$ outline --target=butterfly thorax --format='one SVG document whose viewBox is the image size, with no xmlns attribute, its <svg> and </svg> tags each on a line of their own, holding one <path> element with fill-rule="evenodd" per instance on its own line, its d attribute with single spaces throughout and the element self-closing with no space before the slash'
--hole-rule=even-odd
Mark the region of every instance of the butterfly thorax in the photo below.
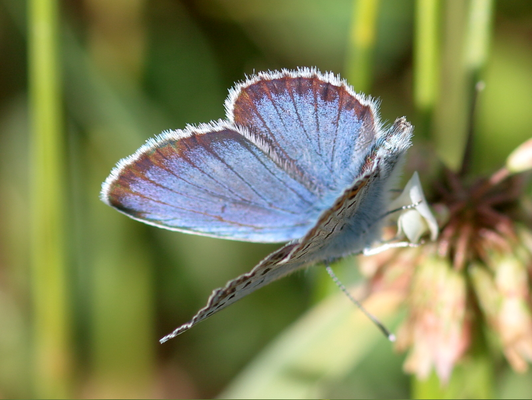
<svg viewBox="0 0 532 400">
<path fill-rule="evenodd" d="M 316 225 L 303 238 L 297 251 L 293 253 L 293 257 L 313 263 L 320 262 L 331 262 L 347 255 L 360 253 L 366 248 L 370 247 L 378 236 L 383 222 L 375 218 L 376 213 L 381 213 L 387 198 L 386 194 L 382 191 L 384 184 L 378 175 L 369 175 L 357 180 L 335 203 L 332 207 L 321 215 Z"/>
</svg>

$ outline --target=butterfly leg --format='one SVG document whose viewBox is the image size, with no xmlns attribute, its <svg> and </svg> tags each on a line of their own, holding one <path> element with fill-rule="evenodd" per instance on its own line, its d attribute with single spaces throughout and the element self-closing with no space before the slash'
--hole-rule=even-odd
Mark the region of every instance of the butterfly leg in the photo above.
<svg viewBox="0 0 532 400">
<path fill-rule="evenodd" d="M 423 244 L 424 244 L 424 242 L 416 243 L 406 242 L 402 241 L 404 242 L 393 242 L 385 243 L 377 247 L 364 249 L 362 253 L 366 256 L 375 255 L 387 250 L 395 248 L 405 248 L 409 247 L 413 248 L 418 247 Z"/>
<path fill-rule="evenodd" d="M 385 218 L 390 215 L 395 213 L 398 212 L 415 208 L 422 203 L 422 200 L 420 200 L 420 201 L 391 210 L 388 211 L 381 215 L 376 221 L 377 222 Z"/>
<path fill-rule="evenodd" d="M 395 335 L 388 330 L 377 318 L 366 310 L 361 303 L 352 296 L 345 286 L 339 279 L 333 271 L 329 264 L 327 262 L 326 266 L 326 270 L 334 282 L 351 301 L 372 321 L 391 342 L 394 342 L 396 339 Z"/>
</svg>

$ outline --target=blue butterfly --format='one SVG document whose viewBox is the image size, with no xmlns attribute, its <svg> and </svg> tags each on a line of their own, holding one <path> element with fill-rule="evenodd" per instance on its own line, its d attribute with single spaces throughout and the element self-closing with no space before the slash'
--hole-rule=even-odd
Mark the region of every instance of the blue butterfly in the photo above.
<svg viewBox="0 0 532 400">
<path fill-rule="evenodd" d="M 351 254 L 370 253 L 372 244 L 378 240 L 390 200 L 390 190 L 399 171 L 403 155 L 411 145 L 412 127 L 403 116 L 385 130 L 379 120 L 377 102 L 356 92 L 343 80 L 331 73 L 321 73 L 315 69 L 301 68 L 293 71 L 287 70 L 258 73 L 232 88 L 225 103 L 227 119 L 165 132 L 143 145 L 135 154 L 120 161 L 103 184 L 101 195 L 103 201 L 130 217 L 146 223 L 167 229 L 219 238 L 266 243 L 289 242 L 263 260 L 249 272 L 238 277 L 212 293 L 207 304 L 190 321 L 163 338 L 161 343 L 178 335 L 211 315 L 261 287 L 298 269 L 317 263 L 329 263 Z"/>
</svg>

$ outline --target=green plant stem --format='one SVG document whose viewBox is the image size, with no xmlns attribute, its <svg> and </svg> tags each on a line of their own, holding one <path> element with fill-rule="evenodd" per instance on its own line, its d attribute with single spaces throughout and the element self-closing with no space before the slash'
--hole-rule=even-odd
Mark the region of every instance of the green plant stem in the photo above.
<svg viewBox="0 0 532 400">
<path fill-rule="evenodd" d="M 33 343 L 34 349 L 33 370 L 34 394 L 38 397 L 68 397 L 71 372 L 70 347 L 70 326 L 67 297 L 67 267 L 65 257 L 64 206 L 64 183 L 63 172 L 64 158 L 62 128 L 61 97 L 57 42 L 58 30 L 58 5 L 56 0 L 30 0 L 29 5 L 29 90 L 32 120 L 30 181 L 31 205 L 31 266 L 33 317 Z"/>
<path fill-rule="evenodd" d="M 473 85 L 474 86 L 481 76 L 481 73 L 485 66 L 487 61 L 491 40 L 491 36 L 494 4 L 493 0 L 472 0 L 470 6 L 467 25 L 465 56 L 464 59 L 466 69 L 469 71 Z"/>
<path fill-rule="evenodd" d="M 377 23 L 379 0 L 359 0 L 354 3 L 351 29 L 349 39 L 349 45 L 347 53 L 346 78 L 354 87 L 357 92 L 368 92 L 371 87 L 373 76 L 372 77 L 373 65 L 373 55 L 377 33 Z"/>
<path fill-rule="evenodd" d="M 438 97 L 439 81 L 440 43 L 439 25 L 440 11 L 440 0 L 417 0 L 415 10 L 414 64 L 414 101 L 420 117 L 420 121 L 417 132 L 427 135 L 431 128 L 433 114 Z"/>
<path fill-rule="evenodd" d="M 475 123 L 475 112 L 480 89 L 481 85 L 477 85 L 481 79 L 482 71 L 486 65 L 491 39 L 491 31 L 493 15 L 493 0 L 471 0 L 466 29 L 466 37 L 464 59 L 464 65 L 466 76 L 466 82 L 469 92 L 469 102 L 470 108 L 467 135 L 467 139 L 462 160 L 460 172 L 461 176 L 467 174 L 471 168 L 472 154 Z"/>
</svg>

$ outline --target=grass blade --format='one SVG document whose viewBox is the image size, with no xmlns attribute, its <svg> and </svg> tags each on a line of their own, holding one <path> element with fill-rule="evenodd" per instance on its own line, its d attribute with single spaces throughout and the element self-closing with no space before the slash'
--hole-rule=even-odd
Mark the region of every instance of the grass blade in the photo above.
<svg viewBox="0 0 532 400">
<path fill-rule="evenodd" d="M 29 4 L 29 80 L 32 124 L 30 177 L 31 183 L 31 260 L 33 313 L 34 367 L 34 389 L 36 397 L 68 397 L 71 372 L 70 331 L 70 323 L 68 307 L 66 250 L 64 224 L 64 159 L 60 79 L 58 60 L 58 3 L 53 0 L 32 0 Z"/>
</svg>

